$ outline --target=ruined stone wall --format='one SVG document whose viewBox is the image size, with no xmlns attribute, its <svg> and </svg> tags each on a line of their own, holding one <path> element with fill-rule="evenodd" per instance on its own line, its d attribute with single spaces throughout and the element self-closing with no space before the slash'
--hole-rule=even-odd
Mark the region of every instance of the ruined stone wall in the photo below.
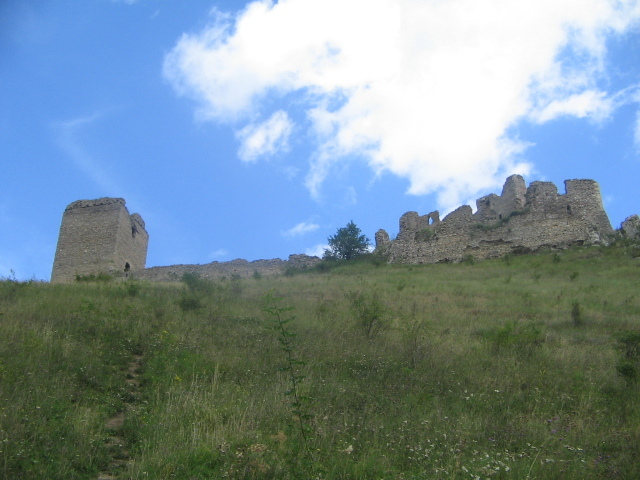
<svg viewBox="0 0 640 480">
<path fill-rule="evenodd" d="M 501 195 L 491 194 L 481 198 L 476 201 L 477 210 L 473 217 L 480 222 L 492 222 L 499 221 L 506 217 L 513 212 L 522 210 L 526 202 L 526 197 L 527 189 L 523 178 L 517 174 L 508 178 L 505 183 Z"/>
<path fill-rule="evenodd" d="M 461 206 L 441 220 L 437 210 L 421 216 L 416 212 L 406 212 L 400 219 L 398 237 L 392 241 L 382 228 L 376 234 L 376 251 L 387 253 L 392 263 L 420 263 L 457 262 L 469 255 L 479 259 L 533 251 L 543 248 L 564 248 L 572 245 L 606 243 L 613 231 L 603 206 L 598 184 L 591 180 L 565 180 L 565 194 L 559 194 L 554 183 L 535 181 L 527 187 L 522 176 L 514 175 L 506 179 L 501 195 L 491 194 L 477 200 L 475 214 L 469 205 Z M 95 200 L 80 200 L 69 205 L 63 215 L 51 282 L 72 282 L 76 276 L 104 273 L 155 281 L 177 281 L 186 273 L 196 273 L 207 279 L 230 278 L 234 276 L 246 277 L 258 274 L 268 276 L 285 273 L 288 268 L 308 268 L 320 262 L 320 258 L 303 255 L 291 255 L 287 261 L 279 259 L 250 261 L 239 259 L 228 262 L 214 262 L 202 265 L 180 265 L 145 268 L 149 235 L 139 214 L 129 215 L 123 198 L 103 198 Z M 627 219 L 622 228 L 630 238 L 640 237 L 640 220 L 634 216 Z"/>
<path fill-rule="evenodd" d="M 640 217 L 636 214 L 635 214 L 628 217 L 622 222 L 621 227 L 621 232 L 623 236 L 629 239 L 636 240 L 640 240 Z"/>
<path fill-rule="evenodd" d="M 82 200 L 71 203 L 65 210 L 62 220 L 54 262 L 51 282 L 72 282 L 77 275 L 86 275 L 103 273 L 113 274 L 134 272 L 145 268 L 148 242 L 148 237 L 143 220 L 138 214 L 130 215 L 122 198 L 102 198 L 94 200 Z"/>
<path fill-rule="evenodd" d="M 142 217 L 136 213 L 130 215 L 122 198 L 105 198 L 91 200 L 79 200 L 68 205 L 63 215 L 51 278 L 51 282 L 73 282 L 77 275 L 97 275 L 101 273 L 123 278 L 134 278 L 155 281 L 175 281 L 180 279 L 184 273 L 196 273 L 207 279 L 230 278 L 234 276 L 246 277 L 258 274 L 267 276 L 285 273 L 288 268 L 301 269 L 308 268 L 320 262 L 320 258 L 302 254 L 289 256 L 288 260 L 277 259 L 250 261 L 239 259 L 228 262 L 214 262 L 202 265 L 192 264 L 145 268 L 149 236 Z"/>
<path fill-rule="evenodd" d="M 476 213 L 467 205 L 460 207 L 445 217 L 442 221 L 436 220 L 433 214 L 421 216 L 416 212 L 407 212 L 399 219 L 400 232 L 395 240 L 388 240 L 388 234 L 383 230 L 376 232 L 376 249 L 387 253 L 393 263 L 421 263 L 456 262 L 471 254 L 475 258 L 499 257 L 509 253 L 531 252 L 544 248 L 563 248 L 577 244 L 604 243 L 613 231 L 603 206 L 598 184 L 591 180 L 566 180 L 564 195 L 558 194 L 557 187 L 551 182 L 532 182 L 528 189 L 522 176 L 514 175 L 506 180 L 501 195 L 491 194 L 476 200 Z"/>
<path fill-rule="evenodd" d="M 311 267 L 320 261 L 318 257 L 300 254 L 296 255 L 290 255 L 288 260 L 276 259 L 250 261 L 239 259 L 227 262 L 213 262 L 206 264 L 190 264 L 152 267 L 133 273 L 132 277 L 137 279 L 153 281 L 179 281 L 185 273 L 196 273 L 202 278 L 211 280 L 228 279 L 235 276 L 242 277 L 249 277 L 258 274 L 262 276 L 271 276 L 285 273 L 288 268 L 298 268 L 302 269 Z"/>
</svg>

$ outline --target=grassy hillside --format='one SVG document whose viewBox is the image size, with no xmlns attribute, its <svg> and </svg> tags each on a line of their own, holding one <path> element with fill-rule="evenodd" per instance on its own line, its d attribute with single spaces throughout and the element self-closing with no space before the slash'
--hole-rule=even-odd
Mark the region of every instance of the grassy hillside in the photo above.
<svg viewBox="0 0 640 480">
<path fill-rule="evenodd" d="M 0 478 L 81 479 L 112 478 L 153 479 L 416 479 L 435 478 L 640 479 L 640 394 L 636 379 L 640 353 L 640 261 L 637 246 L 614 246 L 455 264 L 405 266 L 358 263 L 273 278 L 229 279 L 212 284 L 190 275 L 176 285 L 98 281 L 61 285 L 0 281 Z"/>
</svg>

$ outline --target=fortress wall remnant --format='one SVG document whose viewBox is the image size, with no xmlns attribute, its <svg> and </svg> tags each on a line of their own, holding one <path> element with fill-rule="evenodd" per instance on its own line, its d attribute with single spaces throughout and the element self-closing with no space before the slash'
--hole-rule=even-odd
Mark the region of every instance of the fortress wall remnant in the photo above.
<svg viewBox="0 0 640 480">
<path fill-rule="evenodd" d="M 627 238 L 636 240 L 640 240 L 640 217 L 636 214 L 629 216 L 621 223 L 621 230 L 623 235 Z"/>
<path fill-rule="evenodd" d="M 400 219 L 400 232 L 397 238 L 385 243 L 384 250 L 388 254 L 392 263 L 427 263 L 459 261 L 469 254 L 479 258 L 497 257 L 510 253 L 533 251 L 543 248 L 565 248 L 571 245 L 580 244 L 606 243 L 608 237 L 613 231 L 603 206 L 598 184 L 592 180 L 566 180 L 565 185 L 566 194 L 560 196 L 556 186 L 550 182 L 533 181 L 527 189 L 524 179 L 519 175 L 513 175 L 506 179 L 501 195 L 491 194 L 476 200 L 477 210 L 474 214 L 469 205 L 460 206 L 441 221 L 431 223 L 425 232 L 425 225 L 430 215 L 421 216 L 416 212 L 407 212 Z M 383 239 L 386 232 L 382 229 L 375 237 Z"/>
<path fill-rule="evenodd" d="M 51 278 L 52 282 L 74 282 L 76 276 L 106 274 L 155 281 L 179 281 L 184 273 L 196 273 L 207 279 L 217 279 L 237 276 L 246 277 L 257 274 L 267 276 L 285 273 L 288 268 L 302 269 L 310 267 L 320 262 L 320 258 L 303 254 L 290 255 L 287 261 L 279 259 L 248 261 L 239 259 L 228 262 L 214 262 L 202 265 L 190 264 L 145 268 L 149 236 L 146 230 L 145 222 L 139 214 L 129 214 L 124 199 L 106 197 L 93 200 L 79 200 L 68 205 L 63 214 Z"/>
<path fill-rule="evenodd" d="M 68 205 L 63 215 L 54 262 L 51 282 L 71 282 L 75 280 L 76 275 L 87 275 L 103 273 L 110 274 L 128 273 L 144 269 L 146 262 L 148 238 L 144 222 L 139 214 L 129 215 L 124 198 L 104 198 L 92 200 L 79 200 Z"/>
<path fill-rule="evenodd" d="M 266 260 L 259 260 L 252 262 L 242 259 L 236 259 L 228 262 L 219 262 L 215 261 L 207 264 L 188 264 L 152 267 L 135 273 L 134 278 L 143 280 L 158 281 L 180 281 L 182 277 L 185 273 L 191 273 L 196 274 L 204 279 L 211 280 L 216 280 L 224 278 L 243 277 L 248 277 L 258 272 L 260 275 L 267 276 L 283 273 L 287 263 L 280 259 Z"/>
<path fill-rule="evenodd" d="M 289 256 L 289 260 L 276 259 L 249 261 L 241 259 L 225 262 L 213 262 L 206 264 L 191 264 L 151 267 L 134 273 L 133 278 L 154 281 L 179 281 L 185 273 L 194 273 L 207 280 L 217 280 L 225 278 L 242 277 L 250 277 L 257 273 L 263 276 L 271 276 L 285 273 L 288 268 L 296 268 L 303 269 L 311 267 L 320 262 L 320 258 L 303 254 L 294 254 Z"/>
<path fill-rule="evenodd" d="M 390 239 L 388 234 L 385 230 L 381 229 L 379 229 L 375 234 L 375 243 L 377 247 L 377 248 L 381 249 L 386 250 L 390 243 Z"/>
<path fill-rule="evenodd" d="M 524 179 L 519 175 L 511 175 L 505 182 L 501 195 L 491 194 L 481 198 L 476 201 L 477 210 L 475 214 L 476 221 L 499 221 L 506 217 L 512 212 L 522 210 L 526 201 L 526 194 L 527 190 Z"/>
<path fill-rule="evenodd" d="M 598 183 L 592 180 L 566 180 L 565 185 L 567 201 L 567 212 L 573 215 L 578 215 L 582 218 L 591 222 L 597 225 L 598 230 L 605 231 L 611 228 L 609 219 L 602 206 L 602 199 L 600 189 Z"/>
<path fill-rule="evenodd" d="M 375 232 L 376 251 L 388 254 L 391 263 L 420 263 L 457 262 L 469 255 L 479 259 L 533 251 L 543 248 L 565 248 L 572 245 L 606 243 L 613 230 L 603 206 L 599 186 L 594 180 L 565 180 L 565 194 L 559 194 L 556 186 L 550 182 L 533 181 L 528 188 L 520 175 L 513 175 L 506 179 L 501 195 L 491 194 L 476 200 L 477 209 L 475 214 L 469 205 L 463 205 L 441 220 L 438 210 L 421 216 L 415 211 L 406 212 L 399 220 L 399 234 L 393 241 L 383 228 Z M 217 279 L 236 276 L 245 277 L 258 273 L 267 276 L 285 273 L 290 268 L 308 268 L 321 261 L 317 256 L 291 255 L 287 261 L 279 259 L 250 261 L 239 259 L 228 262 L 214 262 L 203 265 L 180 265 L 145 268 L 149 235 L 140 214 L 129 215 L 123 198 L 101 198 L 94 200 L 82 200 L 69 204 L 63 215 L 51 282 L 72 282 L 77 275 L 118 274 L 154 281 L 177 281 L 186 273 L 196 273 L 207 279 Z M 640 237 L 640 218 L 636 215 L 628 218 L 622 225 L 623 233 L 632 239 Z"/>
</svg>

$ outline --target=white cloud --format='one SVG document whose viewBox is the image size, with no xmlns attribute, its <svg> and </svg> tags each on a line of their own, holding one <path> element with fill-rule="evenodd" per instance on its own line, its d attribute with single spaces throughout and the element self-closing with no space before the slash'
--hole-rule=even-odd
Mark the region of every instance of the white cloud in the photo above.
<svg viewBox="0 0 640 480">
<path fill-rule="evenodd" d="M 542 110 L 532 113 L 532 119 L 539 123 L 544 123 L 561 116 L 574 116 L 580 118 L 588 117 L 592 118 L 596 121 L 603 121 L 609 118 L 613 110 L 614 106 L 611 98 L 607 98 L 606 92 L 591 90 L 572 95 L 566 98 L 551 101 Z"/>
<path fill-rule="evenodd" d="M 262 123 L 258 124 L 251 124 L 245 127 L 237 133 L 237 137 L 241 140 L 241 144 L 238 154 L 241 159 L 248 162 L 256 161 L 261 156 L 273 155 L 280 150 L 286 150 L 288 147 L 288 140 L 292 130 L 292 124 L 287 113 L 279 109 L 269 119 Z"/>
<path fill-rule="evenodd" d="M 323 257 L 325 250 L 329 249 L 329 245 L 327 244 L 319 244 L 305 250 L 305 254 L 310 256 Z"/>
<path fill-rule="evenodd" d="M 498 187 L 508 173 L 527 173 L 531 166 L 520 157 L 529 144 L 507 135 L 508 129 L 524 118 L 543 123 L 564 114 L 601 121 L 611 114 L 616 93 L 606 91 L 605 57 L 607 36 L 621 34 L 640 19 L 640 0 L 540 0 L 536 2 L 501 0 L 282 0 L 276 3 L 266 0 L 252 3 L 234 17 L 214 12 L 214 22 L 199 34 L 184 34 L 165 60 L 165 74 L 179 93 L 198 100 L 200 117 L 223 122 L 245 122 L 267 114 L 277 100 L 306 113 L 306 126 L 316 142 L 306 179 L 307 188 L 316 196 L 335 165 L 356 156 L 365 159 L 375 173 L 389 172 L 409 180 L 411 194 L 438 192 L 440 207 L 453 207 L 479 190 Z M 252 159 L 250 151 L 271 153 L 264 125 L 247 127 L 240 153 L 245 160 Z M 249 147 L 249 139 L 255 140 L 255 151 Z"/>
<path fill-rule="evenodd" d="M 314 223 L 306 222 L 301 222 L 296 225 L 290 229 L 281 233 L 284 236 L 290 237 L 303 235 L 314 231 L 318 229 L 319 225 Z"/>
</svg>

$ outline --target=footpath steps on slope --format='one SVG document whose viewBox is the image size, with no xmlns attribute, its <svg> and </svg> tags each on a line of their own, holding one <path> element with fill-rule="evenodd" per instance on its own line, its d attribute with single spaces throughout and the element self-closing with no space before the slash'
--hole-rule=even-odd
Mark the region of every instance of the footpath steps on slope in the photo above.
<svg viewBox="0 0 640 480">
<path fill-rule="evenodd" d="M 143 355 L 134 355 L 128 367 L 126 378 L 126 382 L 128 393 L 126 406 L 125 410 L 117 413 L 107 420 L 105 427 L 110 434 L 106 441 L 111 457 L 109 464 L 106 470 L 99 473 L 97 480 L 113 480 L 118 477 L 118 473 L 123 471 L 131 461 L 130 454 L 126 440 L 122 434 L 123 426 L 129 412 L 137 400 L 139 396 L 140 381 L 138 379 L 143 358 Z"/>
</svg>

